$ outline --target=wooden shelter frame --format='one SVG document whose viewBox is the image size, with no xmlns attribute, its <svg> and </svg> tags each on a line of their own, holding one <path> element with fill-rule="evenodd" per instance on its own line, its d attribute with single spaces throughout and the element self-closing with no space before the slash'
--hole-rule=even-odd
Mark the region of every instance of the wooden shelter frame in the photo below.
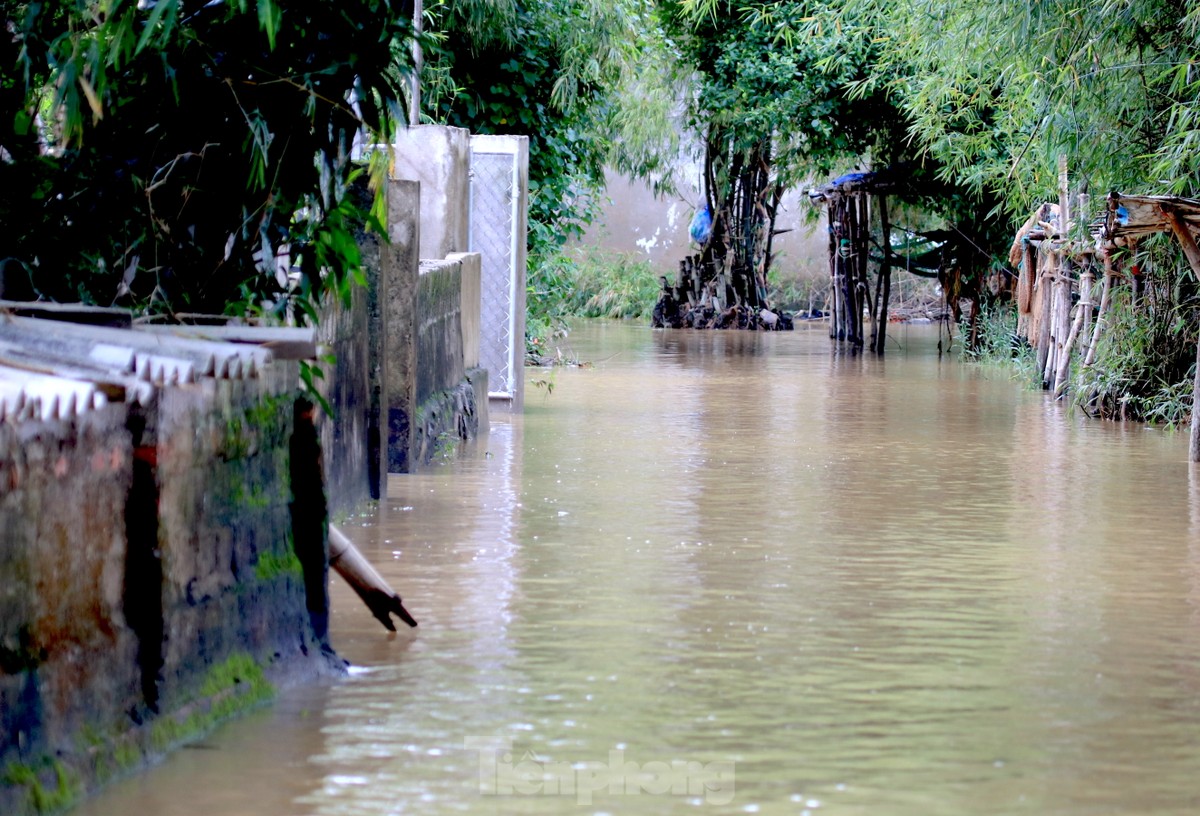
<svg viewBox="0 0 1200 816">
<path fill-rule="evenodd" d="M 872 330 L 869 346 L 877 354 L 884 353 L 890 295 L 893 254 L 891 248 L 891 225 L 889 217 L 888 196 L 896 187 L 893 180 L 875 172 L 849 173 L 809 193 L 810 202 L 826 207 L 828 223 L 828 260 L 832 296 L 830 308 L 830 338 L 851 344 L 856 351 L 866 345 L 863 312 L 868 307 Z M 873 297 L 869 277 L 871 236 L 870 227 L 872 207 L 878 212 L 882 234 L 882 250 Z"/>
<path fill-rule="evenodd" d="M 1099 214 L 1084 228 L 1090 198 L 1081 193 L 1074 203 L 1070 200 L 1065 156 L 1059 159 L 1059 202 L 1039 206 L 1017 233 L 1008 259 L 1018 270 L 1017 300 L 1019 332 L 1025 334 L 1034 350 L 1043 386 L 1060 399 L 1066 392 L 1074 354 L 1085 368 L 1094 364 L 1097 349 L 1109 318 L 1112 290 L 1122 275 L 1114 263 L 1113 252 L 1122 247 L 1133 247 L 1141 237 L 1156 233 L 1171 233 L 1181 247 L 1194 274 L 1200 281 L 1200 252 L 1195 235 L 1200 231 L 1200 201 L 1172 196 L 1125 195 L 1114 191 L 1107 196 Z M 1200 463 L 1200 343 L 1198 339 L 1193 387 L 1189 448 L 1189 460 Z M 1097 271 L 1102 275 L 1099 304 L 1094 300 Z M 1072 220 L 1072 210 L 1080 215 Z"/>
<path fill-rule="evenodd" d="M 1200 229 L 1200 201 L 1172 196 L 1147 196 L 1127 195 L 1111 192 L 1106 199 L 1104 211 L 1090 229 L 1096 240 L 1096 251 L 1103 256 L 1106 273 L 1100 313 L 1102 318 L 1112 277 L 1111 250 L 1145 235 L 1162 232 L 1170 232 L 1179 244 L 1194 275 L 1200 281 L 1200 250 L 1196 236 Z M 1189 448 L 1189 460 L 1200 463 L 1200 338 L 1198 337 L 1193 387 Z M 1090 363 L 1095 345 L 1094 339 L 1084 364 Z"/>
</svg>

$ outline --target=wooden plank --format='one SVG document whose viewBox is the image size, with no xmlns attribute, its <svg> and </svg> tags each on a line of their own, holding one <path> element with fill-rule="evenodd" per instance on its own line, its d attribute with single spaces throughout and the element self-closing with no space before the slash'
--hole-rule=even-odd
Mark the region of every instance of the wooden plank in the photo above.
<svg viewBox="0 0 1200 816">
<path fill-rule="evenodd" d="M 1162 215 L 1179 243 L 1196 277 L 1200 280 L 1200 250 L 1188 225 L 1177 211 L 1170 206 L 1160 205 Z"/>
</svg>

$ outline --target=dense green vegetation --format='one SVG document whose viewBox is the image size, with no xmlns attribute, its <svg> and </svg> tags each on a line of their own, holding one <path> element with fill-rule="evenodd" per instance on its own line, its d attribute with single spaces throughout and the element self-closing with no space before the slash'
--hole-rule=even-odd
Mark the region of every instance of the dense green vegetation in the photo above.
<svg viewBox="0 0 1200 816">
<path fill-rule="evenodd" d="M 532 305 L 528 314 L 527 355 L 537 361 L 553 358 L 553 340 L 566 333 L 568 321 L 574 318 L 648 318 L 660 288 L 657 275 L 648 261 L 624 254 L 578 245 L 547 255 L 529 269 L 528 298 Z"/>
<path fill-rule="evenodd" d="M 353 229 L 368 216 L 344 193 L 356 170 L 349 160 L 353 138 L 364 127 L 383 139 L 399 121 L 402 97 L 397 66 L 412 29 L 399 0 L 365 0 L 292 6 L 277 0 L 156 0 L 66 0 L 49 3 L 2 0 L 6 34 L 0 40 L 0 199 L 0 283 L 6 296 L 125 304 L 162 311 L 255 311 L 264 305 L 308 311 L 322 288 L 344 286 L 359 263 Z M 299 270 L 298 283 L 287 278 L 292 268 Z"/>
<path fill-rule="evenodd" d="M 607 314 L 635 316 L 652 307 L 657 287 L 648 271 L 644 282 L 629 276 L 623 262 L 606 263 L 565 248 L 589 225 L 602 202 L 606 170 L 611 167 L 661 186 L 678 136 L 670 117 L 677 94 L 672 83 L 676 64 L 655 18 L 653 0 L 540 0 L 469 1 L 426 4 L 433 43 L 425 51 L 423 114 L 428 120 L 468 128 L 471 132 L 526 135 L 530 139 L 529 285 L 528 344 L 531 355 L 547 349 L 553 336 L 564 333 L 568 317 Z M 588 302 L 602 295 L 610 302 L 605 309 Z M 607 270 L 613 274 L 592 285 Z"/>
<path fill-rule="evenodd" d="M 1057 200 L 1056 157 L 1066 155 L 1076 188 L 1098 199 L 1110 189 L 1139 193 L 1200 194 L 1200 69 L 1200 8 L 1181 0 L 1105 0 L 1083 5 L 1051 2 L 982 5 L 962 0 L 855 0 L 836 5 L 806 0 L 663 0 L 659 7 L 671 35 L 700 80 L 690 106 L 691 127 L 707 141 L 710 195 L 715 211 L 737 195 L 737 168 L 755 164 L 771 168 L 751 194 L 765 205 L 753 230 L 772 219 L 770 186 L 856 167 L 903 166 L 912 183 L 904 198 L 982 251 L 952 288 L 957 295 L 989 297 L 981 285 L 1018 224 L 1040 201 Z M 1077 372 L 1074 394 L 1083 407 L 1103 415 L 1180 421 L 1184 413 L 1200 314 L 1195 276 L 1170 240 L 1145 242 L 1121 264 L 1142 269 L 1143 292 L 1136 299 L 1124 288 L 1115 300 L 1115 329 L 1101 345 L 1094 365 Z M 1002 304 L 986 304 L 993 326 L 1016 324 Z M 991 346 L 1012 357 L 1011 331 Z M 770 262 L 760 236 L 754 263 Z"/>
<path fill-rule="evenodd" d="M 1108 190 L 1200 194 L 1200 7 L 1184 0 L 1103 0 L 1083 5 L 1036 1 L 983 6 L 964 0 L 757 0 L 437 0 L 426 4 L 422 118 L 488 132 L 522 133 L 531 136 L 531 325 L 549 332 L 575 313 L 633 314 L 628 301 L 655 287 L 627 263 L 601 262 L 561 250 L 590 221 L 607 166 L 662 184 L 682 132 L 704 149 L 706 194 L 718 222 L 714 232 L 746 274 L 765 284 L 777 196 L 790 183 L 858 167 L 904 166 L 908 204 L 979 249 L 955 290 L 974 294 L 1018 221 L 1039 201 L 1055 198 L 1055 158 L 1065 153 L 1077 184 L 1097 198 Z M 60 0 L 2 0 L 7 36 L 0 38 L 0 281 L 6 296 L 119 303 L 160 311 L 309 311 L 321 289 L 348 286 L 358 262 L 353 226 L 371 214 L 344 192 L 360 169 L 349 162 L 351 142 L 364 127 L 381 140 L 403 120 L 404 82 L 410 69 L 411 6 L 401 0 L 361 0 L 301 6 L 278 0 Z M 1170 418 L 1188 371 L 1184 349 L 1196 341 L 1197 281 L 1169 243 L 1148 243 L 1126 262 L 1146 269 L 1146 297 L 1115 299 L 1128 342 L 1108 342 L 1076 391 L 1097 412 Z"/>
</svg>

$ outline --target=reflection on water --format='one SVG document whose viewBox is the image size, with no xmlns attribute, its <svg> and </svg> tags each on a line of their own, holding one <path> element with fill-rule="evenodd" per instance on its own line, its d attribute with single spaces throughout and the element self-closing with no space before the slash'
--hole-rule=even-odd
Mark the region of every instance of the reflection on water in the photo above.
<svg viewBox="0 0 1200 816">
<path fill-rule="evenodd" d="M 82 814 L 282 814 L 731 812 L 873 814 L 1184 814 L 1200 803 L 1200 473 L 1187 465 L 1185 436 L 1084 420 L 992 372 L 937 359 L 934 334 L 910 329 L 887 359 L 833 354 L 822 328 L 779 335 L 667 332 L 605 323 L 572 334 L 576 353 L 595 367 L 555 371 L 553 393 L 531 393 L 524 418 L 495 420 L 491 436 L 466 458 L 419 475 L 392 478 L 379 513 L 347 524 L 349 533 L 401 591 L 422 627 L 389 637 L 341 584 L 334 585 L 336 646 L 358 669 L 335 687 L 289 691 L 274 708 L 241 721 L 79 809 Z"/>
</svg>

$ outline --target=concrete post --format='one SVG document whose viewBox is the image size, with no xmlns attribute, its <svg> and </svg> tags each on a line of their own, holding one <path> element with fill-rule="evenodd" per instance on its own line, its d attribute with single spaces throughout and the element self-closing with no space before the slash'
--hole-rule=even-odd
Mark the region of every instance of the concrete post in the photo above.
<svg viewBox="0 0 1200 816">
<path fill-rule="evenodd" d="M 466 129 L 437 125 L 422 125 L 405 129 L 398 134 L 394 148 L 393 178 L 420 182 L 420 234 L 419 257 L 429 259 L 441 259 L 454 252 L 462 252 L 468 250 L 470 143 L 469 133 Z"/>
<path fill-rule="evenodd" d="M 414 425 L 416 370 L 416 317 L 421 227 L 419 218 L 421 185 L 414 181 L 392 180 L 388 186 L 388 230 L 392 251 L 385 256 L 381 277 L 382 297 L 381 318 L 386 324 L 383 382 L 387 421 L 387 472 L 409 472 L 412 468 L 410 457 L 414 439 Z"/>
</svg>

